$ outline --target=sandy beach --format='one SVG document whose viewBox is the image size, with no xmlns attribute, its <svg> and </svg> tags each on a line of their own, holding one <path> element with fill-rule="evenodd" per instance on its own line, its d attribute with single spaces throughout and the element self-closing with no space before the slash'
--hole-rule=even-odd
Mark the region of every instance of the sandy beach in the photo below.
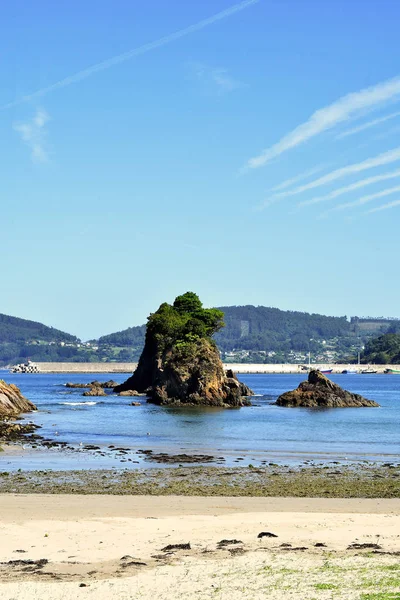
<svg viewBox="0 0 400 600">
<path fill-rule="evenodd" d="M 0 556 L 0 597 L 4 600 L 52 599 L 57 600 L 73 598 L 121 599 L 246 598 L 303 598 L 396 599 L 400 597 L 400 499 L 279 498 L 221 497 L 40 495 L 2 494 L 0 498 L 1 517 Z M 364 547 L 348 548 L 353 544 L 368 544 Z M 181 549 L 172 547 L 177 544 L 190 544 Z"/>
</svg>

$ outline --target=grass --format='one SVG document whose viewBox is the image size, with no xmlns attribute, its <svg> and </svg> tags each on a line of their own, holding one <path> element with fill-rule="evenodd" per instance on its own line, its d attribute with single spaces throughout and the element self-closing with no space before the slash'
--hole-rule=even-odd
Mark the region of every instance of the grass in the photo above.
<svg viewBox="0 0 400 600">
<path fill-rule="evenodd" d="M 360 598 L 360 600 L 400 600 L 400 592 L 377 592 L 379 593 L 367 594 L 362 594 Z"/>
<path fill-rule="evenodd" d="M 337 589 L 338 587 L 337 585 L 328 583 L 318 583 L 314 585 L 314 586 L 316 590 L 330 590 Z"/>
</svg>

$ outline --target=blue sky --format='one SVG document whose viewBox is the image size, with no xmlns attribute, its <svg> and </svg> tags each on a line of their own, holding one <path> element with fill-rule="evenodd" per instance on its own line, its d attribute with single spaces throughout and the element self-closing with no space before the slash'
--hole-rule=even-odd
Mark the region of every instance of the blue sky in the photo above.
<svg viewBox="0 0 400 600">
<path fill-rule="evenodd" d="M 150 0 L 92 0 L 57 3 L 45 0 L 3 0 L 0 11 L 0 121 L 2 281 L 0 312 L 37 320 L 68 331 L 85 339 L 144 322 L 148 313 L 186 290 L 196 290 L 206 305 L 256 304 L 335 315 L 399 316 L 400 280 L 396 272 L 400 247 L 400 47 L 397 40 L 400 5 L 396 0 L 262 0 L 237 3 L 221 0 L 194 2 Z"/>
</svg>

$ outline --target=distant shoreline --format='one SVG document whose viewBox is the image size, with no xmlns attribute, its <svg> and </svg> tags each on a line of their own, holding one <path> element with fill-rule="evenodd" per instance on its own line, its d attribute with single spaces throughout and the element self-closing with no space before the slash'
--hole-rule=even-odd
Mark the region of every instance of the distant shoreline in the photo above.
<svg viewBox="0 0 400 600">
<path fill-rule="evenodd" d="M 38 362 L 37 364 L 41 373 L 131 373 L 137 368 L 137 363 L 72 363 Z M 294 364 L 287 363 L 283 364 L 270 364 L 224 363 L 224 369 L 232 369 L 235 373 L 248 374 L 296 374 L 303 375 L 307 372 L 304 369 L 304 363 Z M 366 369 L 368 365 L 364 365 L 324 363 L 317 363 L 310 366 L 320 370 L 328 370 L 332 369 L 332 374 L 339 374 L 346 370 L 361 370 Z M 388 365 L 369 365 L 380 374 L 382 374 L 388 368 L 400 370 L 400 365 Z"/>
</svg>

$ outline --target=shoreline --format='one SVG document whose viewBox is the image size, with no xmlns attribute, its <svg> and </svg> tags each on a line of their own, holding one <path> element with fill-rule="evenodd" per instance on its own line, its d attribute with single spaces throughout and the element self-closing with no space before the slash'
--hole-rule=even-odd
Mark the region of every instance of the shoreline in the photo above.
<svg viewBox="0 0 400 600">
<path fill-rule="evenodd" d="M 57 363 L 50 363 L 38 362 L 39 374 L 75 374 L 103 374 L 107 373 L 114 374 L 132 374 L 137 367 L 137 363 Z M 302 367 L 306 366 L 305 363 L 264 364 L 250 363 L 224 363 L 224 370 L 231 369 L 236 373 L 243 374 L 293 374 L 306 375 L 307 371 Z M 391 369 L 400 370 L 400 365 L 395 365 L 387 364 L 383 365 L 351 364 L 319 363 L 313 363 L 310 367 L 321 370 L 328 370 L 332 369 L 332 374 L 340 374 L 345 370 L 362 370 L 371 367 L 380 374 L 384 373 L 385 369 Z"/>
</svg>

